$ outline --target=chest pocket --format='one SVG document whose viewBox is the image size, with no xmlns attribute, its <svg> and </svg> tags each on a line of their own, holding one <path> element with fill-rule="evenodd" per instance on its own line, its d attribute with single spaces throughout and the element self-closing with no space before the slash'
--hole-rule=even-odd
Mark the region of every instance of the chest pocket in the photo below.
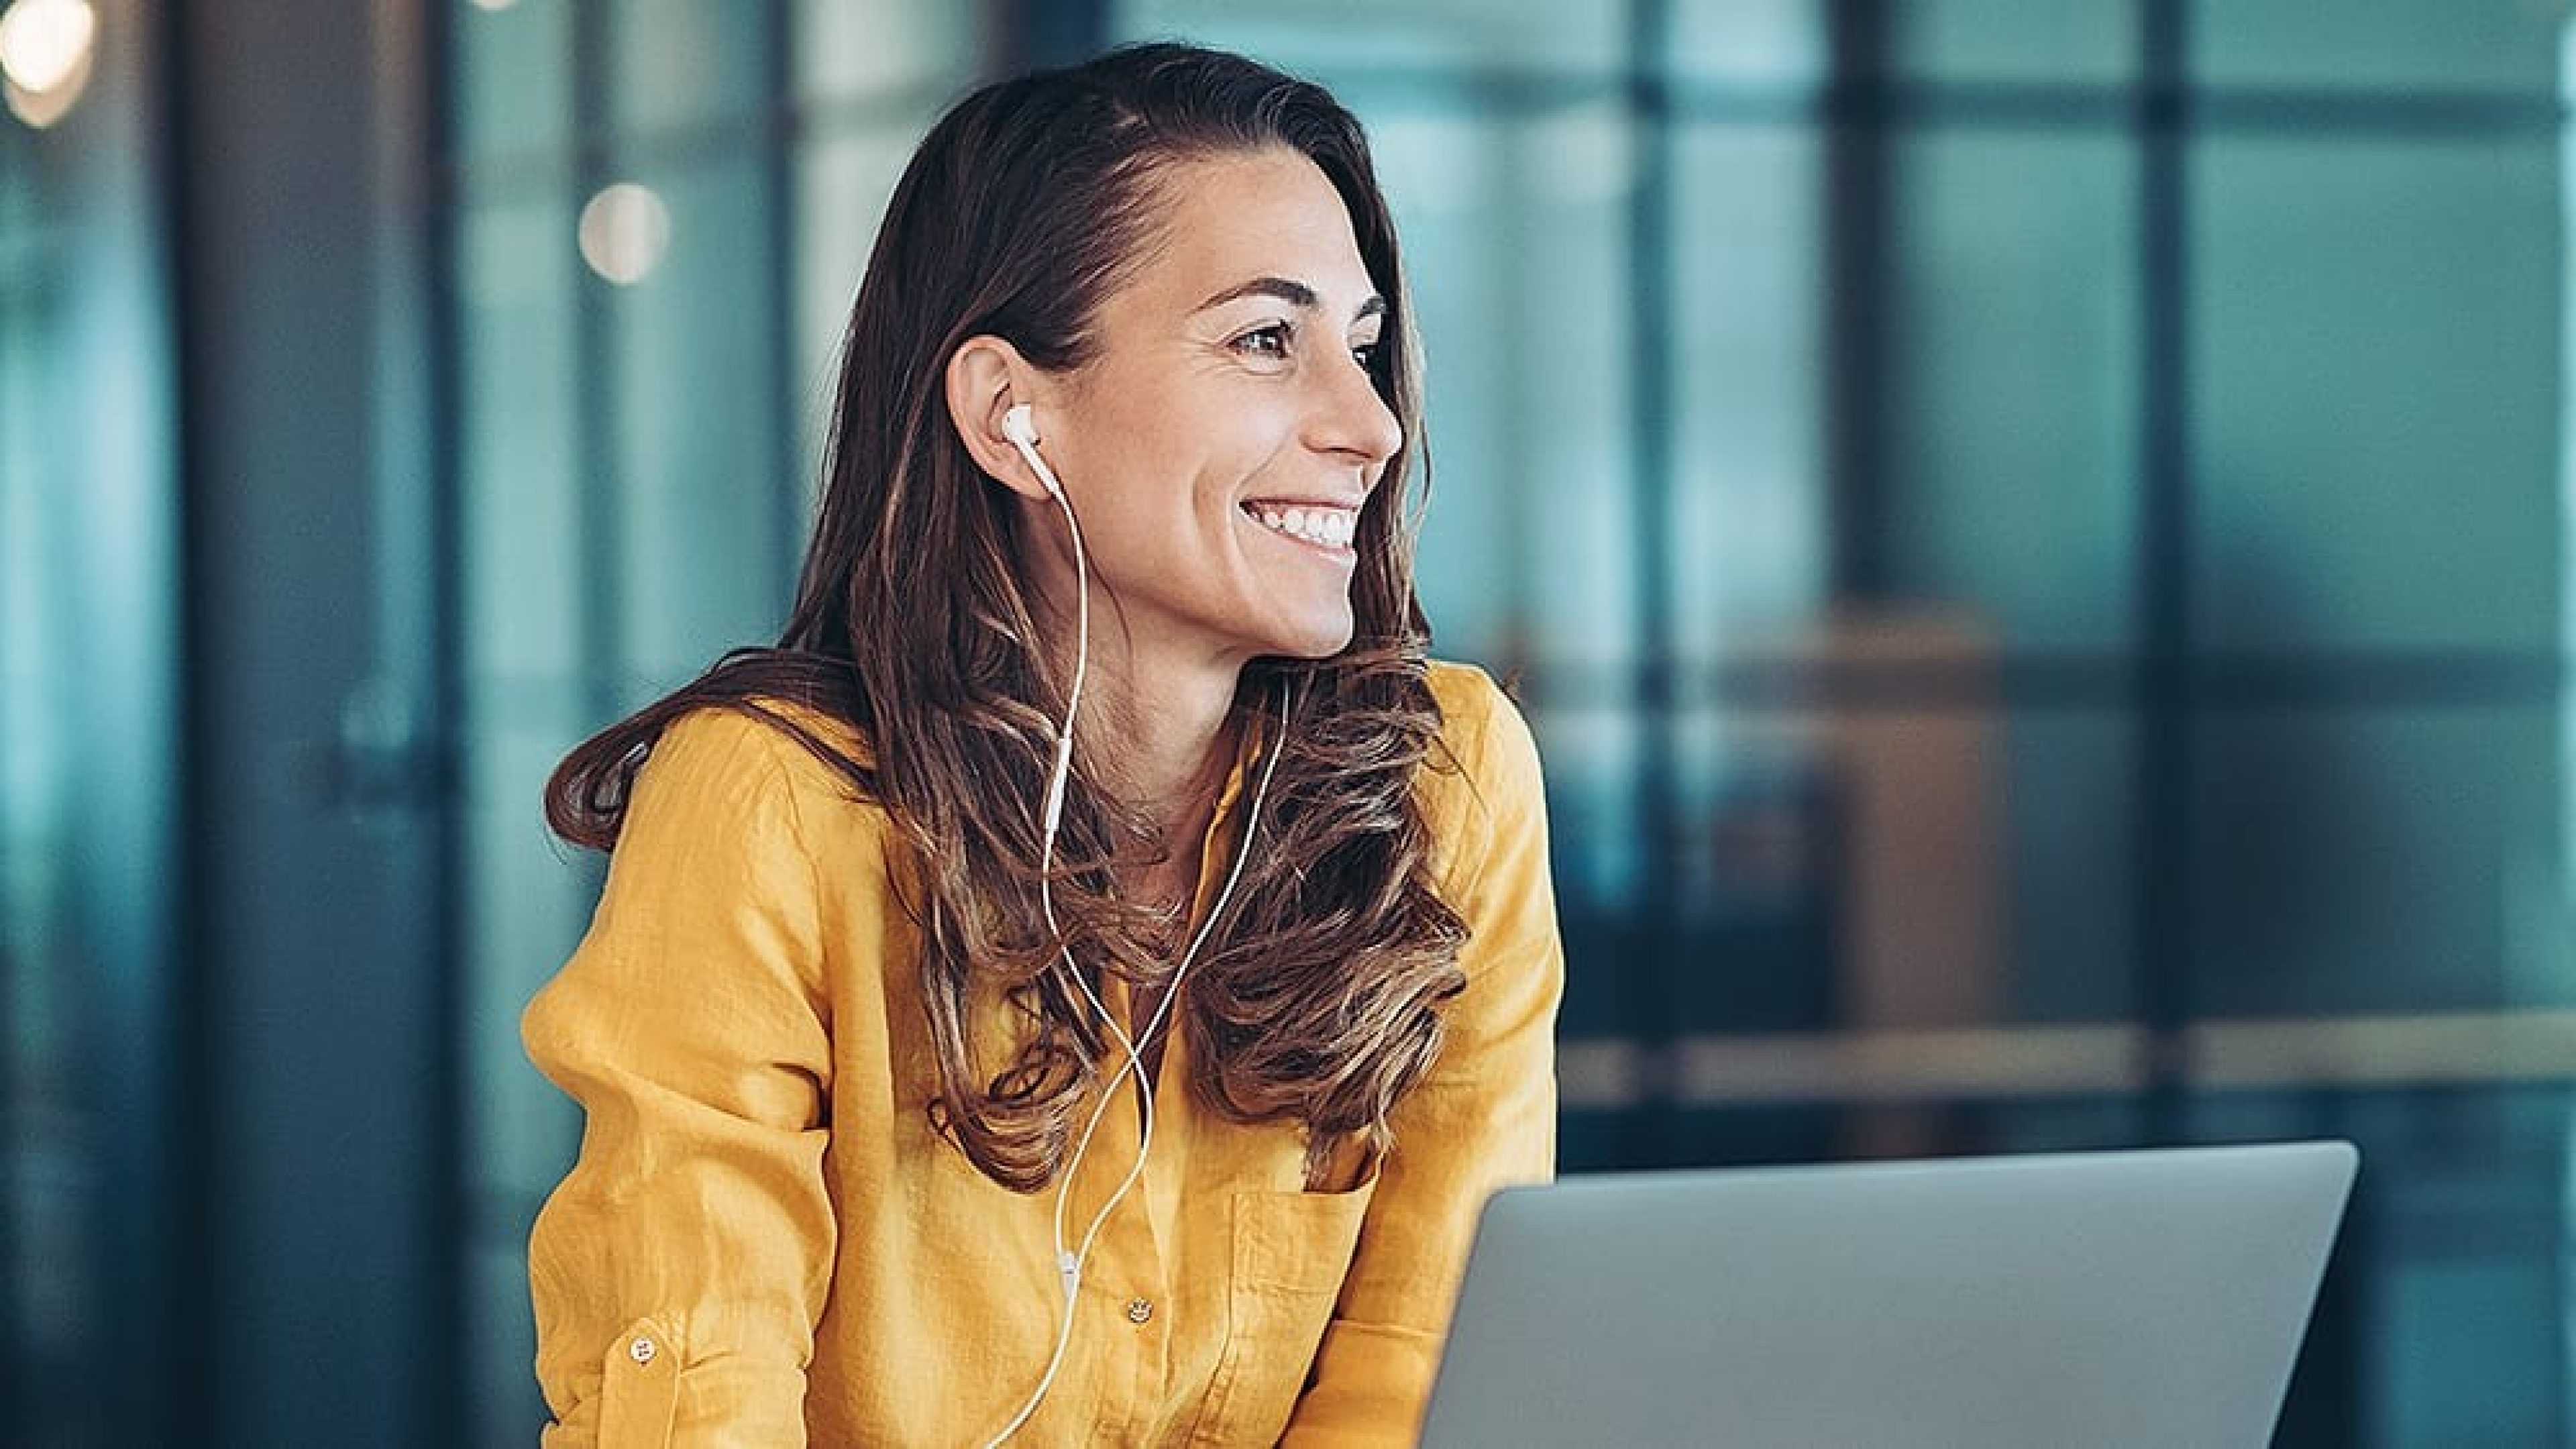
<svg viewBox="0 0 2576 1449">
<path fill-rule="evenodd" d="M 1336 1193 L 1240 1191 L 1232 1197 L 1232 1268 L 1226 1341 L 1203 1416 L 1190 1442 L 1205 1445 L 1272 1444 L 1284 1431 L 1342 1287 L 1376 1181 L 1374 1173 L 1353 1189 Z"/>
</svg>

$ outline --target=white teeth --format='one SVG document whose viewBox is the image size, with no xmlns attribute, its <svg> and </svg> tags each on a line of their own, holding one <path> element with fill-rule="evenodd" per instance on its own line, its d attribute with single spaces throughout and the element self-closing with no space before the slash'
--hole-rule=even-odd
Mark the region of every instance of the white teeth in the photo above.
<svg viewBox="0 0 2576 1449">
<path fill-rule="evenodd" d="M 1275 531 L 1306 541 L 1329 547 L 1348 547 L 1355 533 L 1356 510 L 1326 507 L 1285 507 L 1256 504 L 1247 509 L 1257 521 Z"/>
</svg>

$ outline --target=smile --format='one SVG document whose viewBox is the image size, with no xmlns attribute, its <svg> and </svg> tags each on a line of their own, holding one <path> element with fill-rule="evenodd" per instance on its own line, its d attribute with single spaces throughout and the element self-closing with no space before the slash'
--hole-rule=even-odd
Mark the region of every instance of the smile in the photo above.
<svg viewBox="0 0 2576 1449">
<path fill-rule="evenodd" d="M 1246 503 L 1243 510 L 1265 527 L 1289 537 L 1328 548 L 1348 548 L 1355 533 L 1358 514 L 1355 508 L 1312 505 L 1285 506 L 1260 503 Z"/>
</svg>

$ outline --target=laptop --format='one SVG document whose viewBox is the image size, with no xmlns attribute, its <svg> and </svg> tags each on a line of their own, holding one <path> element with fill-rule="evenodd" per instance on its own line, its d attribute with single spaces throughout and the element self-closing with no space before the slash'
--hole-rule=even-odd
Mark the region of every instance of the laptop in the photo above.
<svg viewBox="0 0 2576 1449">
<path fill-rule="evenodd" d="M 2357 1165 L 2350 1143 L 2313 1143 L 1594 1175 L 1497 1193 L 1482 1216 L 1421 1437 L 1428 1449 L 1720 1445 L 1733 1449 L 1872 1449 L 1876 1447 L 2224 1449 L 2268 1444 Z"/>
</svg>

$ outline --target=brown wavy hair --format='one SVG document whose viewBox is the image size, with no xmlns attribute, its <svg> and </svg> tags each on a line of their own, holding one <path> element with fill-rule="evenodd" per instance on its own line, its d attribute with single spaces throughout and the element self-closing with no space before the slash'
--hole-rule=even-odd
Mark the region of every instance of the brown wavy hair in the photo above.
<svg viewBox="0 0 2576 1449">
<path fill-rule="evenodd" d="M 694 709 L 721 707 L 766 718 L 826 761 L 895 824 L 892 875 L 922 933 L 921 986 L 940 1079 L 930 1118 L 984 1174 L 1019 1191 L 1044 1186 L 1061 1167 L 1075 1114 L 1116 1062 L 1038 908 L 1041 802 L 1070 668 L 1022 642 L 1050 637 L 1019 562 L 1013 496 L 979 472 L 944 409 L 942 369 L 962 342 L 990 333 L 1046 371 L 1076 368 L 1096 354 L 1096 312 L 1153 244 L 1163 210 L 1155 185 L 1173 164 L 1285 146 L 1313 160 L 1340 195 L 1396 345 L 1376 349 L 1371 376 L 1406 439 L 1359 516 L 1351 643 L 1326 660 L 1263 658 L 1245 667 L 1236 715 L 1280 756 L 1241 880 L 1176 1006 L 1199 1100 L 1224 1118 L 1302 1124 L 1310 1184 L 1325 1185 L 1346 1148 L 1383 1149 L 1390 1108 L 1425 1071 L 1441 1044 L 1440 1006 L 1461 990 L 1462 921 L 1437 894 L 1415 776 L 1436 751 L 1440 718 L 1426 680 L 1427 627 L 1411 578 L 1420 369 L 1392 221 L 1357 120 L 1320 88 L 1232 54 L 1155 43 L 989 85 L 954 106 L 922 142 L 891 199 L 844 337 L 821 508 L 789 621 L 775 646 L 732 652 L 695 681 L 593 737 L 564 758 L 546 788 L 548 822 L 569 842 L 613 847 L 636 775 L 665 727 Z M 1088 971 L 1151 986 L 1167 976 L 1168 931 L 1112 888 L 1112 869 L 1154 857 L 1147 823 L 1106 788 L 1100 762 L 1079 746 L 1050 885 L 1068 953 Z M 781 703 L 842 721 L 865 745 L 851 753 Z M 1000 1001 L 1004 1031 L 977 1009 Z"/>
</svg>

